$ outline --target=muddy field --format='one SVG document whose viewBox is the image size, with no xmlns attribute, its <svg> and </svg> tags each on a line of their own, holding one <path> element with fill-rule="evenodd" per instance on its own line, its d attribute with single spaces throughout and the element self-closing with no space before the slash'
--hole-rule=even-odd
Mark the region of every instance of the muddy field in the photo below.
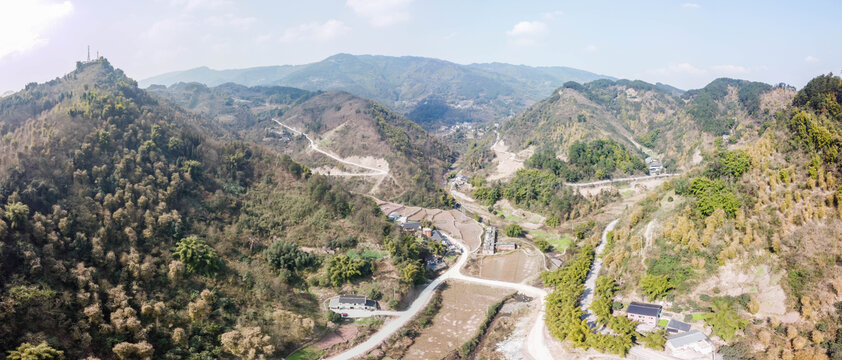
<svg viewBox="0 0 842 360">
<path fill-rule="evenodd" d="M 543 267 L 542 257 L 537 254 L 528 255 L 524 250 L 517 250 L 517 251 L 489 256 L 483 256 L 471 262 L 471 265 L 464 271 L 468 274 L 478 277 L 487 279 L 518 283 L 533 278 L 542 271 Z"/>
<path fill-rule="evenodd" d="M 413 360 L 439 359 L 472 338 L 480 325 L 485 319 L 488 306 L 498 301 L 509 294 L 508 290 L 504 290 L 456 281 L 449 281 L 449 287 L 443 291 L 442 307 L 432 321 L 432 325 L 423 330 L 420 336 L 415 339 L 414 343 L 408 350 L 403 358 Z"/>
</svg>

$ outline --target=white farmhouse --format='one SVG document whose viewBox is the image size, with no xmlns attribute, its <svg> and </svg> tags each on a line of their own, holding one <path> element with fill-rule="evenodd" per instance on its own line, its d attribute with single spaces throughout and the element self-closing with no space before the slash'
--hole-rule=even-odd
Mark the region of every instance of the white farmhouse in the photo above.
<svg viewBox="0 0 842 360">
<path fill-rule="evenodd" d="M 673 353 L 691 350 L 703 354 L 709 354 L 713 352 L 714 348 L 707 336 L 697 330 L 687 332 L 671 336 L 667 339 L 666 346 Z"/>
</svg>

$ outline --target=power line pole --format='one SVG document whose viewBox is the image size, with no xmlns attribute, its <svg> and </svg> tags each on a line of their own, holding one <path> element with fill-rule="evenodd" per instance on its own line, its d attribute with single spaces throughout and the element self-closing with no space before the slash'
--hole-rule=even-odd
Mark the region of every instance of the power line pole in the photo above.
<svg viewBox="0 0 842 360">
<path fill-rule="evenodd" d="M 87 51 L 87 61 L 88 61 L 92 60 L 90 58 L 90 47 L 88 44 Z"/>
</svg>

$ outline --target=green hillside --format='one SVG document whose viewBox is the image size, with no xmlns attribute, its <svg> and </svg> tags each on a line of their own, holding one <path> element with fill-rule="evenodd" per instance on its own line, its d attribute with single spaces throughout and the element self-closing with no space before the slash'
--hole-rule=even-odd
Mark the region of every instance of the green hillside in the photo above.
<svg viewBox="0 0 842 360">
<path fill-rule="evenodd" d="M 795 92 L 787 88 L 777 88 L 761 83 L 730 79 L 717 79 L 704 88 L 683 92 L 662 84 L 654 85 L 640 81 L 618 80 L 599 80 L 583 84 L 569 82 L 554 91 L 553 95 L 530 107 L 503 125 L 503 139 L 516 150 L 532 145 L 551 148 L 563 159 L 569 156 L 568 150 L 575 142 L 611 139 L 630 149 L 634 149 L 646 155 L 658 158 L 672 171 L 686 170 L 700 162 L 702 154 L 710 151 L 712 145 L 717 138 L 724 136 L 729 143 L 739 143 L 756 138 L 766 123 L 773 120 L 773 113 L 787 105 Z"/>
<path fill-rule="evenodd" d="M 349 193 L 341 185 L 276 152 L 245 142 L 230 140 L 226 128 L 205 129 L 213 121 L 175 106 L 136 87 L 136 83 L 103 59 L 78 65 L 75 71 L 44 84 L 30 84 L 26 89 L 0 100 L 0 163 L 0 279 L 0 352 L 61 350 L 66 358 L 116 358 L 197 359 L 242 358 L 252 351 L 255 356 L 278 357 L 286 355 L 329 324 L 321 303 L 330 295 L 393 288 L 388 294 L 368 293 L 396 305 L 414 282 L 424 280 L 423 270 L 401 281 L 395 266 L 422 268 L 420 260 L 429 250 L 393 229 L 371 199 Z M 360 258 L 358 252 L 384 248 L 386 242 L 414 248 L 410 255 Z"/>
<path fill-rule="evenodd" d="M 529 67 L 495 63 L 463 65 L 432 58 L 337 54 L 319 62 L 293 66 L 276 66 L 231 70 L 211 70 L 205 67 L 165 74 L 140 81 L 143 87 L 158 84 L 167 86 L 181 82 L 197 82 L 212 86 L 232 82 L 248 86 L 282 85 L 311 90 L 342 90 L 364 98 L 370 98 L 408 117 L 428 129 L 441 125 L 448 125 L 465 121 L 484 121 L 501 120 L 518 112 L 528 105 L 545 97 L 555 88 L 567 81 L 585 82 L 608 77 L 584 71 L 563 67 Z"/>
<path fill-rule="evenodd" d="M 320 147 L 343 158 L 351 157 L 381 159 L 387 163 L 391 176 L 386 179 L 354 177 L 345 178 L 345 184 L 350 190 L 374 195 L 384 199 L 400 200 L 409 204 L 437 207 L 447 206 L 450 202 L 439 185 L 455 156 L 447 145 L 430 135 L 418 125 L 374 102 L 345 92 L 313 92 L 285 87 L 249 87 L 233 84 L 225 84 L 212 88 L 196 83 L 179 83 L 168 88 L 154 87 L 149 90 L 213 120 L 214 125 L 228 129 L 232 137 L 263 144 L 280 153 L 284 153 L 314 168 L 329 167 L 351 172 L 361 170 L 331 160 L 322 155 L 309 150 L 309 143 L 302 137 L 296 137 L 273 120 L 277 120 L 300 131 L 304 131 L 318 142 Z M 280 134 L 286 133 L 291 139 L 284 140 Z"/>
<path fill-rule="evenodd" d="M 719 351 L 728 358 L 741 359 L 751 358 L 842 359 L 842 266 L 839 234 L 842 227 L 842 194 L 839 149 L 842 144 L 842 109 L 838 101 L 842 92 L 842 79 L 832 75 L 816 77 L 797 93 L 790 106 L 776 111 L 754 139 L 730 147 L 716 146 L 705 164 L 667 183 L 626 211 L 612 236 L 610 250 L 603 256 L 607 276 L 618 280 L 619 292 L 625 299 L 666 300 L 670 311 L 712 327 L 713 334 L 727 344 Z M 646 234 L 651 223 L 655 230 Z"/>
</svg>

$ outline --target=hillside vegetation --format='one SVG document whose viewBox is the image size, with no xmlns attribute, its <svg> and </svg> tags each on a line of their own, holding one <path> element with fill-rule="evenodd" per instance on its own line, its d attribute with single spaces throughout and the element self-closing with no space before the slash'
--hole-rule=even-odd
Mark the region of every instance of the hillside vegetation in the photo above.
<svg viewBox="0 0 842 360">
<path fill-rule="evenodd" d="M 279 85 L 311 90 L 342 90 L 361 97 L 372 99 L 409 118 L 428 129 L 441 125 L 450 125 L 466 121 L 484 121 L 501 120 L 514 114 L 544 97 L 566 81 L 585 82 L 608 77 L 581 70 L 564 67 L 530 67 L 497 63 L 462 65 L 442 60 L 418 57 L 398 57 L 363 55 L 338 54 L 315 63 L 292 66 L 287 65 L 230 70 L 212 70 L 205 67 L 162 75 L 141 81 L 143 87 L 157 84 L 167 86 L 181 82 L 197 82 L 215 86 L 230 82 L 248 86 L 264 86 Z"/>
<path fill-rule="evenodd" d="M 3 171 L 0 180 L 0 352 L 14 357 L 22 354 L 63 355 L 69 358 L 132 359 L 136 358 L 181 359 L 258 358 L 283 356 L 328 324 L 320 297 L 367 287 L 371 296 L 396 304 L 411 285 L 425 278 L 421 260 L 428 249 L 411 238 L 401 237 L 370 199 L 352 194 L 330 179 L 312 174 L 306 166 L 259 146 L 205 136 L 207 120 L 148 94 L 105 60 L 78 64 L 75 71 L 45 84 L 31 84 L 23 91 L 0 100 L 0 151 Z M 387 257 L 360 256 L 360 250 L 386 249 Z M 382 295 L 379 287 L 397 289 Z"/>
<path fill-rule="evenodd" d="M 349 177 L 344 184 L 354 191 L 366 193 L 373 189 L 372 194 L 381 198 L 401 201 L 413 205 L 438 207 L 453 205 L 438 184 L 454 158 L 452 151 L 439 140 L 431 136 L 418 125 L 374 102 L 343 92 L 315 92 L 283 87 L 247 87 L 231 84 L 210 88 L 200 84 L 187 84 L 179 83 L 168 88 L 156 87 L 151 89 L 155 93 L 215 120 L 213 125 L 225 127 L 237 138 L 264 144 L 313 167 L 324 166 L 351 172 L 364 172 L 351 166 L 336 163 L 320 154 L 309 151 L 307 140 L 297 137 L 276 123 L 274 119 L 305 133 L 319 143 L 319 147 L 344 158 L 384 160 L 391 175 L 388 179 Z M 285 132 L 291 140 L 280 140 Z"/>
<path fill-rule="evenodd" d="M 774 113 L 789 104 L 794 92 L 786 87 L 773 87 L 766 84 L 723 78 L 714 81 L 702 89 L 681 92 L 664 85 L 654 85 L 639 81 L 617 80 L 598 80 L 583 84 L 569 82 L 557 89 L 551 96 L 532 106 L 503 126 L 503 139 L 516 151 L 531 145 L 552 149 L 562 159 L 569 157 L 569 149 L 574 143 L 610 139 L 630 149 L 658 158 L 671 172 L 686 170 L 698 164 L 702 153 L 711 151 L 715 139 L 724 136 L 729 143 L 738 143 L 755 139 L 762 132 L 764 124 L 773 120 Z"/>
<path fill-rule="evenodd" d="M 761 134 L 754 140 L 730 146 L 719 144 L 708 156 L 706 165 L 668 182 L 627 211 L 613 235 L 604 259 L 604 270 L 620 284 L 620 292 L 625 299 L 666 300 L 670 311 L 698 315 L 718 339 L 728 344 L 720 351 L 729 359 L 842 359 L 842 250 L 839 246 L 839 235 L 842 228 L 842 194 L 839 150 L 842 145 L 842 78 L 825 74 L 814 79 L 795 95 L 791 105 L 774 113 L 774 119 L 761 128 Z M 646 229 L 653 220 L 657 226 L 651 240 L 647 238 Z M 736 284 L 742 276 L 768 279 Z M 634 271 L 643 265 L 646 271 Z"/>
</svg>

